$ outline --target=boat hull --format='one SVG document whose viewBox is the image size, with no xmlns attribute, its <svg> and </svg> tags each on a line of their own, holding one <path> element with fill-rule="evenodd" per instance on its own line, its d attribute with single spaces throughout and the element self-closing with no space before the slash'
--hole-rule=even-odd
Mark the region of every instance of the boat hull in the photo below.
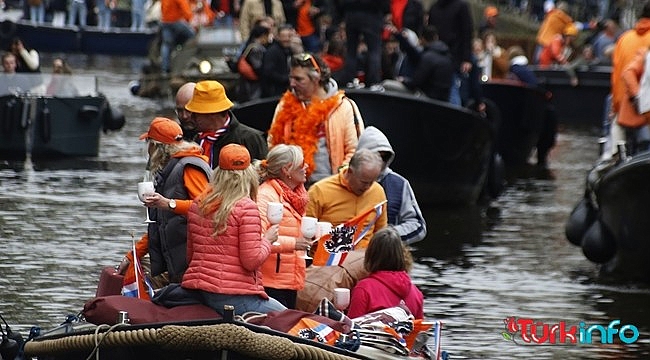
<svg viewBox="0 0 650 360">
<path fill-rule="evenodd" d="M 9 95 L 0 97 L 0 154 L 1 158 L 7 160 L 24 160 L 29 154 L 32 159 L 52 159 L 70 157 L 97 156 L 99 151 L 100 132 L 105 123 L 105 114 L 108 104 L 103 96 L 93 96 L 70 98 L 36 97 L 32 98 Z"/>
<path fill-rule="evenodd" d="M 375 126 L 387 135 L 396 154 L 396 160 L 391 164 L 391 168 L 409 180 L 418 198 L 418 202 L 423 205 L 462 204 L 471 204 L 477 202 L 484 188 L 491 160 L 494 137 L 489 123 L 474 112 L 437 101 L 407 94 L 387 92 L 377 92 L 360 89 L 348 89 L 345 94 L 357 103 L 366 126 Z M 242 104 L 233 110 L 240 121 L 263 131 L 268 130 L 278 98 L 271 98 Z"/>
</svg>

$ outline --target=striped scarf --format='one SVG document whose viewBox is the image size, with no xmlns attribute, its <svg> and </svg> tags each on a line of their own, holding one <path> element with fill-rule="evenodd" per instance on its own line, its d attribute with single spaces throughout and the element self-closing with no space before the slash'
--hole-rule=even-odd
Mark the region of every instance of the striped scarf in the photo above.
<svg viewBox="0 0 650 360">
<path fill-rule="evenodd" d="M 230 117 L 229 117 L 223 127 L 215 131 L 200 132 L 199 137 L 199 144 L 203 150 L 203 154 L 208 156 L 209 159 L 208 162 L 212 168 L 213 166 L 213 153 L 212 149 L 214 144 L 219 137 L 228 130 L 230 122 Z"/>
</svg>

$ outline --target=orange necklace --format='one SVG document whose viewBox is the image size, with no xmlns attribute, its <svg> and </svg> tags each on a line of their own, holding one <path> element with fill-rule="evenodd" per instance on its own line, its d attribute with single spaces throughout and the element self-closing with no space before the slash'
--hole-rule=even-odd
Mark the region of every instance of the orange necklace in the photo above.
<svg viewBox="0 0 650 360">
<path fill-rule="evenodd" d="M 344 95 L 343 91 L 339 90 L 335 95 L 323 100 L 317 98 L 313 98 L 310 104 L 306 105 L 290 92 L 286 92 L 283 96 L 280 101 L 282 105 L 281 111 L 277 114 L 269 131 L 273 141 L 272 146 L 281 143 L 295 145 L 302 147 L 305 162 L 309 165 L 307 172 L 308 176 L 315 170 L 314 158 L 317 148 L 319 126 L 327 121 L 333 109 L 340 104 L 341 100 Z"/>
</svg>

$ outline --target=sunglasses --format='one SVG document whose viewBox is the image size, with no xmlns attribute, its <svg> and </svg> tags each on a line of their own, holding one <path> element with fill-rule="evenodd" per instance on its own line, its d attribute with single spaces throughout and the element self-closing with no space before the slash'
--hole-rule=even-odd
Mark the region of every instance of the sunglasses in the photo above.
<svg viewBox="0 0 650 360">
<path fill-rule="evenodd" d="M 314 69 L 317 73 L 321 74 L 321 69 L 317 62 L 316 61 L 313 55 L 308 53 L 301 53 L 303 54 L 298 54 L 293 56 L 293 62 L 295 65 L 299 65 L 303 67 L 310 67 Z"/>
</svg>

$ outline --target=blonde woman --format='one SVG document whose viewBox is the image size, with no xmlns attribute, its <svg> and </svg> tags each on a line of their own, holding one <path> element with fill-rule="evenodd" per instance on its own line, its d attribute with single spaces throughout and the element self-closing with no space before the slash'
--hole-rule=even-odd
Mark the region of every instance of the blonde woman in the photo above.
<svg viewBox="0 0 650 360">
<path fill-rule="evenodd" d="M 256 164 L 261 181 L 257 197 L 257 203 L 260 213 L 263 231 L 271 227 L 267 217 L 268 203 L 273 202 L 283 204 L 283 214 L 278 231 L 278 240 L 272 248 L 271 254 L 262 266 L 263 281 L 265 290 L 268 294 L 289 308 L 296 309 L 296 303 L 297 291 L 304 287 L 305 279 L 305 260 L 299 255 L 309 248 L 311 241 L 303 238 L 300 231 L 301 219 L 305 214 L 308 197 L 304 184 L 306 180 L 306 167 L 301 148 L 295 145 L 278 144 L 269 151 L 266 160 L 260 161 Z"/>
<path fill-rule="evenodd" d="M 271 243 L 278 239 L 278 226 L 270 227 L 263 236 L 259 210 L 255 202 L 259 181 L 258 174 L 252 166 L 249 152 L 244 146 L 237 144 L 228 144 L 220 150 L 218 167 L 214 171 L 207 189 L 193 203 L 188 214 L 188 252 L 189 266 L 183 278 L 182 288 L 198 290 L 204 304 L 223 314 L 224 305 L 233 305 L 235 314 L 240 315 L 246 312 L 259 312 L 280 311 L 286 309 L 280 302 L 268 296 L 264 290 L 260 268 L 271 252 Z"/>
<path fill-rule="evenodd" d="M 195 143 L 184 141 L 182 130 L 176 122 L 168 118 L 156 117 L 151 123 L 148 131 L 140 136 L 140 140 L 146 140 L 149 157 L 149 173 L 154 182 L 156 192 L 145 197 L 144 205 L 149 208 L 150 218 L 156 222 L 149 224 L 147 232 L 136 245 L 137 256 L 140 258 L 148 252 L 151 260 L 151 276 L 156 277 L 163 274 L 171 283 L 179 283 L 187 266 L 186 251 L 187 222 L 186 216 L 193 199 L 204 191 L 212 171 L 207 162 L 207 157 L 202 154 L 202 149 Z M 129 251 L 118 268 L 118 272 L 124 274 L 133 260 L 133 254 Z M 165 285 L 165 280 L 161 285 Z"/>
</svg>

